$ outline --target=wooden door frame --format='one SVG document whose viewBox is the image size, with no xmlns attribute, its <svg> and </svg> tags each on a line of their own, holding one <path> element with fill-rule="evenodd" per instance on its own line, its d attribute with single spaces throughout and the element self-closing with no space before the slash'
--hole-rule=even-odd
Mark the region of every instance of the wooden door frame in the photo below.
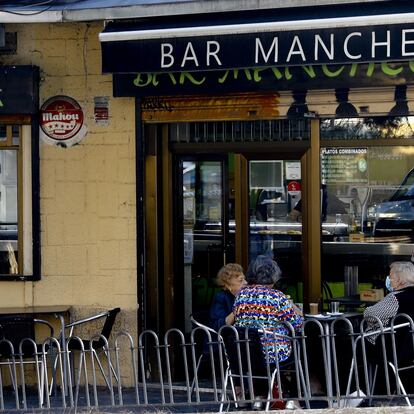
<svg viewBox="0 0 414 414">
<path fill-rule="evenodd" d="M 304 300 L 305 304 L 312 302 L 319 302 L 321 299 L 321 197 L 320 193 L 321 189 L 320 172 L 320 122 L 318 118 L 311 121 L 311 144 L 302 158 L 302 169 L 305 173 L 302 183 L 302 195 L 306 201 L 302 205 L 302 228 L 305 235 L 302 247 L 303 251 L 304 281 Z"/>
<path fill-rule="evenodd" d="M 300 154 L 302 171 L 305 172 L 302 182 L 302 195 L 304 199 L 302 216 L 303 236 L 302 250 L 304 270 L 305 302 L 318 301 L 321 295 L 321 255 L 320 212 L 320 152 L 319 119 L 311 120 L 311 142 L 289 142 L 254 145 L 239 144 L 221 145 L 207 144 L 203 145 L 189 144 L 171 145 L 168 141 L 168 124 L 162 124 L 155 127 L 161 135 L 162 147 L 161 154 L 155 154 L 161 162 L 156 162 L 146 171 L 144 197 L 145 206 L 146 238 L 152 240 L 153 252 L 146 251 L 147 262 L 146 280 L 158 280 L 156 289 L 158 298 L 163 297 L 163 325 L 165 329 L 176 324 L 175 302 L 177 298 L 174 289 L 174 259 L 175 251 L 170 247 L 174 245 L 174 208 L 172 164 L 174 154 L 212 154 L 235 152 L 235 187 L 240 190 L 236 193 L 236 228 L 243 229 L 236 234 L 236 260 L 246 268 L 248 263 L 248 230 L 243 223 L 247 223 L 249 214 L 247 184 L 247 167 L 249 158 L 274 158 L 275 152 L 282 157 Z M 162 204 L 151 198 L 157 197 L 152 187 L 161 181 L 149 176 L 153 174 L 160 178 L 162 183 Z M 159 224 L 156 217 L 162 217 L 163 241 L 159 246 Z M 163 254 L 162 268 L 154 262 L 159 254 Z M 157 272 L 157 275 L 149 274 L 149 270 Z M 152 223 L 152 227 L 148 227 L 148 223 Z M 152 302 L 156 303 L 155 297 Z"/>
</svg>

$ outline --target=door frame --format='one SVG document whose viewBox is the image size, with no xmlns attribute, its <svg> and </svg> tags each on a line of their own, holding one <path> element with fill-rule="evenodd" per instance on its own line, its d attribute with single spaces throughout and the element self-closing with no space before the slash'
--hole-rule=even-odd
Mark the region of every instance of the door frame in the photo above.
<svg viewBox="0 0 414 414">
<path fill-rule="evenodd" d="M 304 280 L 304 303 L 319 300 L 321 291 L 321 279 L 320 190 L 320 152 L 319 119 L 312 119 L 310 141 L 266 142 L 258 144 L 254 142 L 242 143 L 214 143 L 194 144 L 172 143 L 168 141 L 168 123 L 148 125 L 153 132 L 144 137 L 146 148 L 150 147 L 152 139 L 156 138 L 156 145 L 152 155 L 156 157 L 152 169 L 146 172 L 144 180 L 145 232 L 145 240 L 152 240 L 153 249 L 148 251 L 146 242 L 145 251 L 146 285 L 155 280 L 154 288 L 151 292 L 146 289 L 147 305 L 150 301 L 150 310 L 144 309 L 144 313 L 157 314 L 157 325 L 149 328 L 166 329 L 176 326 L 180 312 L 177 312 L 178 300 L 175 282 L 178 278 L 174 264 L 174 257 L 177 257 L 176 229 L 173 227 L 174 179 L 172 172 L 173 157 L 192 154 L 196 156 L 235 153 L 239 158 L 237 163 L 239 172 L 235 172 L 236 185 L 240 188 L 245 188 L 246 192 L 241 191 L 236 197 L 240 197 L 240 206 L 248 196 L 246 183 L 242 183 L 246 176 L 247 159 L 251 157 L 266 157 L 274 158 L 275 153 L 283 157 L 289 154 L 301 154 L 301 164 L 304 175 L 302 182 L 302 196 L 305 200 L 302 211 Z M 247 244 L 248 230 L 244 229 L 238 241 L 236 239 L 236 260 L 245 266 L 247 265 Z M 248 209 L 236 211 L 236 220 L 241 224 L 248 216 Z M 153 229 L 148 228 L 148 222 L 153 223 Z M 145 160 L 150 152 L 146 149 Z M 157 186 L 155 192 L 150 186 Z M 163 232 L 161 242 L 160 228 Z M 155 173 L 155 177 L 147 176 Z M 158 262 L 162 255 L 162 263 Z M 155 294 L 157 298 L 150 299 Z M 158 187 L 162 186 L 162 192 Z"/>
<path fill-rule="evenodd" d="M 247 269 L 249 258 L 249 230 L 248 226 L 249 220 L 249 185 L 248 181 L 249 175 L 249 169 L 248 165 L 250 160 L 300 160 L 302 173 L 304 173 L 304 159 L 307 149 L 303 148 L 297 148 L 288 152 L 285 148 L 284 152 L 276 150 L 275 151 L 251 152 L 242 151 L 236 155 L 236 167 L 235 171 L 236 187 L 240 190 L 236 192 L 236 229 L 242 229 L 236 233 L 236 262 L 241 264 L 245 270 Z M 303 233 L 303 240 L 307 233 Z"/>
<path fill-rule="evenodd" d="M 176 301 L 174 308 L 178 317 L 176 321 L 175 328 L 178 320 L 182 326 L 180 327 L 187 331 L 191 330 L 191 326 L 186 318 L 187 299 L 184 293 L 192 288 L 192 282 L 190 287 L 186 285 L 186 277 L 188 277 L 183 260 L 184 253 L 183 246 L 184 235 L 183 210 L 182 202 L 183 200 L 183 188 L 181 164 L 184 161 L 193 161 L 220 162 L 222 170 L 221 179 L 222 196 L 221 198 L 222 212 L 221 216 L 222 220 L 223 260 L 224 262 L 227 243 L 227 238 L 229 230 L 228 209 L 228 202 L 229 198 L 228 189 L 228 159 L 227 154 L 201 154 L 175 153 L 172 157 L 172 172 L 174 193 L 173 216 L 171 224 L 173 231 L 174 261 L 172 265 L 175 277 L 173 281 Z"/>
</svg>

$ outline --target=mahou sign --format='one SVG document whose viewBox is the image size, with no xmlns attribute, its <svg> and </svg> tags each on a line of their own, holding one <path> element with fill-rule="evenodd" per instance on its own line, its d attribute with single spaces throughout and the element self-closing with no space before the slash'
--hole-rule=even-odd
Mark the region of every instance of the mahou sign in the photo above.
<svg viewBox="0 0 414 414">
<path fill-rule="evenodd" d="M 86 128 L 84 124 L 84 115 L 81 107 L 77 101 L 72 98 L 65 96 L 56 96 L 47 100 L 42 106 L 40 110 L 40 121 L 41 135 L 44 141 L 50 144 L 65 147 L 71 146 L 82 140 L 86 133 Z"/>
</svg>

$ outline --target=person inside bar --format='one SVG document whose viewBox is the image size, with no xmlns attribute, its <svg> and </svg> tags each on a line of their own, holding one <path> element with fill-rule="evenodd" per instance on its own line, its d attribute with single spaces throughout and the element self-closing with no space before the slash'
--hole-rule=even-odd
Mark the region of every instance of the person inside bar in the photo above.
<svg viewBox="0 0 414 414">
<path fill-rule="evenodd" d="M 328 190 L 327 184 L 321 184 L 321 219 L 323 222 L 327 221 L 328 215 L 333 216 L 337 214 L 346 214 L 347 212 L 345 205 L 335 194 Z M 302 213 L 302 197 L 295 205 L 289 213 L 288 218 L 291 221 L 301 221 Z"/>
<path fill-rule="evenodd" d="M 350 190 L 350 195 L 351 199 L 350 204 L 350 209 L 349 214 L 357 219 L 361 220 L 362 210 L 362 204 L 359 198 L 358 189 L 354 187 Z"/>
</svg>

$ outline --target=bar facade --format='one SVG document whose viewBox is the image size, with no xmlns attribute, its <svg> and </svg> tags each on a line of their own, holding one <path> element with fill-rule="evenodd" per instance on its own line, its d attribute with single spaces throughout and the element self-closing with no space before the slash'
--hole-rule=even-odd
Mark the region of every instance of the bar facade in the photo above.
<svg viewBox="0 0 414 414">
<path fill-rule="evenodd" d="M 413 249 L 413 120 L 414 30 L 410 6 L 404 11 L 398 3 L 393 9 L 382 11 L 381 19 L 366 6 L 335 12 L 322 7 L 319 19 L 311 19 L 309 10 L 294 8 L 219 15 L 213 24 L 211 16 L 177 16 L 175 28 L 171 24 L 175 17 L 129 21 L 5 24 L 6 33 L 17 33 L 16 52 L 2 55 L 2 74 L 10 68 L 29 67 L 34 80 L 29 88 L 22 83 L 13 90 L 4 89 L 5 101 L 30 89 L 31 106 L 22 101 L 5 113 L 0 104 L 0 150 L 10 174 L 0 183 L 0 191 L 8 196 L 0 199 L 1 237 L 5 240 L 0 251 L 0 297 L 5 307 L 70 304 L 74 318 L 117 306 L 123 309 L 115 327 L 138 333 L 147 328 L 161 333 L 172 326 L 189 330 L 191 313 L 206 323 L 212 297 L 219 288 L 214 279 L 222 264 L 237 261 L 245 267 L 258 254 L 271 254 L 279 263 L 285 276 L 281 286 L 296 302 L 324 301 L 330 296 L 352 295 L 371 287 L 382 288 L 391 261 L 410 259 Z M 85 133 L 72 141 L 65 121 L 83 121 L 72 125 Z M 48 113 L 46 120 L 57 122 L 43 127 L 39 113 Z M 53 130 L 55 137 L 44 139 L 45 130 Z"/>
</svg>

